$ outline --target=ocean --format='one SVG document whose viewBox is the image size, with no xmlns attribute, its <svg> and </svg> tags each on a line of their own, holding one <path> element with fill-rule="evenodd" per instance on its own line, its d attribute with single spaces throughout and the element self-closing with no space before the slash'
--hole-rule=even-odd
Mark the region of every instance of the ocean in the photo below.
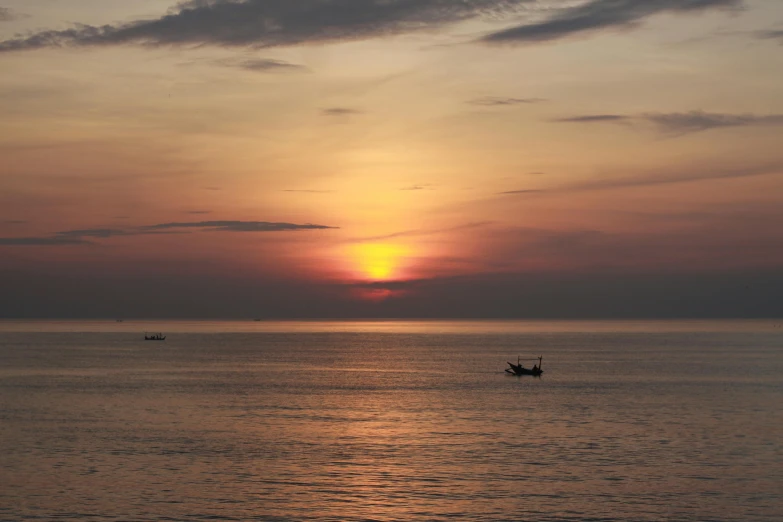
<svg viewBox="0 0 783 522">
<path fill-rule="evenodd" d="M 252 322 L 126 322 L 0 321 L 0 520 L 136 520 L 385 521 L 389 520 L 664 521 L 783 521 L 783 328 L 780 321 L 711 321 Z M 531 367 L 541 355 L 544 374 L 540 377 L 506 375 L 507 360 Z M 164 332 L 166 341 L 144 341 L 144 332 Z"/>
</svg>

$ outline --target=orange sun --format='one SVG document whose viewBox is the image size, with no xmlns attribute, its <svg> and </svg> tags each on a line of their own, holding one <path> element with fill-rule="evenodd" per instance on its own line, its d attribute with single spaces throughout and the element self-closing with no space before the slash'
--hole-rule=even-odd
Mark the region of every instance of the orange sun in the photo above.
<svg viewBox="0 0 783 522">
<path fill-rule="evenodd" d="M 408 247 L 393 244 L 377 243 L 363 243 L 351 247 L 349 255 L 358 272 L 365 278 L 375 281 L 386 281 L 400 277 L 401 272 L 405 265 L 410 252 Z"/>
</svg>

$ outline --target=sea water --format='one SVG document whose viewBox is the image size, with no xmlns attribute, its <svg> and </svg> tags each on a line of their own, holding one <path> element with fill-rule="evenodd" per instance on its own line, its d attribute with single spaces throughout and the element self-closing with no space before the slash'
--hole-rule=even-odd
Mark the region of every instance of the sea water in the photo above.
<svg viewBox="0 0 783 522">
<path fill-rule="evenodd" d="M 308 322 L 0 322 L 0 520 L 314 520 L 783 521 L 783 330 L 777 322 Z M 542 378 L 506 375 L 507 360 L 530 368 L 543 355 Z M 166 341 L 144 341 L 144 331 L 166 333 Z"/>
</svg>

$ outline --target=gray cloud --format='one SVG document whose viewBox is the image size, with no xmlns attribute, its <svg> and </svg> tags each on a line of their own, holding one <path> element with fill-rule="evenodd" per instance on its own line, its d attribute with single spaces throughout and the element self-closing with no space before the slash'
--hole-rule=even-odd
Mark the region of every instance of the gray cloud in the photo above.
<svg viewBox="0 0 783 522">
<path fill-rule="evenodd" d="M 550 121 L 565 123 L 628 123 L 634 121 L 653 124 L 661 133 L 680 135 L 718 128 L 730 127 L 769 126 L 783 125 L 783 115 L 779 114 L 764 115 L 712 113 L 701 111 L 691 111 L 683 113 L 646 113 L 638 115 L 601 114 L 593 115 L 582 115 L 559 118 Z"/>
<path fill-rule="evenodd" d="M 783 43 L 783 30 L 768 30 L 764 31 L 760 31 L 756 33 L 758 38 L 763 39 L 774 39 L 779 40 L 782 45 Z"/>
<path fill-rule="evenodd" d="M 0 22 L 11 21 L 19 19 L 26 17 L 18 13 L 9 8 L 0 7 Z"/>
<path fill-rule="evenodd" d="M 186 212 L 187 214 L 196 215 L 203 215 L 212 213 L 212 211 L 208 210 L 192 210 Z"/>
<path fill-rule="evenodd" d="M 202 221 L 200 222 L 171 222 L 126 229 L 102 228 L 69 230 L 57 232 L 54 236 L 34 237 L 0 237 L 0 246 L 19 246 L 42 245 L 54 246 L 67 245 L 94 244 L 84 238 L 97 238 L 102 239 L 119 236 L 127 236 L 176 233 L 182 229 L 199 229 L 203 231 L 246 232 L 277 232 L 309 230 L 335 229 L 339 227 L 311 224 L 296 224 L 280 222 L 245 221 Z"/>
<path fill-rule="evenodd" d="M 715 128 L 766 125 L 783 125 L 783 115 L 774 114 L 770 115 L 708 113 L 700 111 L 693 111 L 686 113 L 672 113 L 666 114 L 656 113 L 643 115 L 642 118 L 658 126 L 661 131 L 682 134 L 707 130 Z"/>
<path fill-rule="evenodd" d="M 99 238 L 106 238 L 114 236 L 132 235 L 127 231 L 118 229 L 102 228 L 97 228 L 93 229 L 89 229 L 73 230 L 57 232 L 57 238 L 82 238 L 86 237 Z"/>
<path fill-rule="evenodd" d="M 2 222 L 4 223 L 2 224 L 15 225 L 25 224 L 28 222 L 24 220 L 6 220 Z"/>
<path fill-rule="evenodd" d="M 401 188 L 400 190 L 405 191 L 412 191 L 429 190 L 433 190 L 433 188 L 432 184 L 416 184 L 418 185 L 413 185 L 406 187 Z"/>
<path fill-rule="evenodd" d="M 526 194 L 539 193 L 544 192 L 544 190 L 538 189 L 522 189 L 518 190 L 504 191 L 497 194 L 503 195 Z"/>
<path fill-rule="evenodd" d="M 531 104 L 544 102 L 548 100 L 541 98 L 523 98 L 501 97 L 496 97 L 488 96 L 470 100 L 465 103 L 483 106 L 507 106 L 523 104 Z"/>
<path fill-rule="evenodd" d="M 22 237 L 0 238 L 0 245 L 11 246 L 53 246 L 76 245 L 85 245 L 94 244 L 84 238 L 107 238 L 115 236 L 121 236 L 134 235 L 134 231 L 106 228 L 95 228 L 93 229 L 84 229 L 63 231 L 57 232 L 54 236 L 32 237 Z"/>
<path fill-rule="evenodd" d="M 576 34 L 616 27 L 628 27 L 652 15 L 663 12 L 694 12 L 708 9 L 736 7 L 741 6 L 744 0 L 592 0 L 588 2 L 554 11 L 554 14 L 541 22 L 517 26 L 490 34 L 481 39 L 486 43 L 514 43 L 550 41 Z"/>
<path fill-rule="evenodd" d="M 595 115 L 584 115 L 558 118 L 551 121 L 555 122 L 572 123 L 583 123 L 606 122 L 625 122 L 632 118 L 628 116 L 612 114 L 597 114 Z"/>
<path fill-rule="evenodd" d="M 515 10 L 531 0 L 300 0 L 188 0 L 180 3 L 168 14 L 156 19 L 100 26 L 78 25 L 70 29 L 43 31 L 0 42 L 0 51 L 16 51 L 49 47 L 114 45 L 131 43 L 153 45 L 203 45 L 268 47 L 354 40 L 425 30 L 483 15 L 495 15 Z"/>
<path fill-rule="evenodd" d="M 246 221 L 203 221 L 199 222 L 175 222 L 158 224 L 142 227 L 142 230 L 164 230 L 190 228 L 195 228 L 216 231 L 245 232 L 269 232 L 328 229 L 336 229 L 336 227 L 314 224 L 296 224 L 280 222 Z"/>
<path fill-rule="evenodd" d="M 91 244 L 90 242 L 78 237 L 57 236 L 53 237 L 0 237 L 0 246 L 63 246 L 68 245 Z"/>
<path fill-rule="evenodd" d="M 321 111 L 323 115 L 330 116 L 342 116 L 353 115 L 363 113 L 360 110 L 342 107 L 335 107 L 331 108 L 326 108 Z"/>
<path fill-rule="evenodd" d="M 218 60 L 216 63 L 223 66 L 237 68 L 253 72 L 269 73 L 288 72 L 304 72 L 309 71 L 305 66 L 279 60 L 256 58 L 251 59 L 230 59 Z"/>
</svg>

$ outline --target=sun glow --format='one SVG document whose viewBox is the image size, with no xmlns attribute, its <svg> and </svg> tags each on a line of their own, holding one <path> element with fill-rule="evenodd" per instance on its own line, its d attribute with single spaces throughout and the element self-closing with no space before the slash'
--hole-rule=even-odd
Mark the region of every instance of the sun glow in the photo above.
<svg viewBox="0 0 783 522">
<path fill-rule="evenodd" d="M 373 243 L 363 243 L 353 247 L 351 255 L 359 271 L 366 277 L 375 281 L 380 281 L 392 279 L 399 276 L 399 273 L 409 253 L 409 248 L 398 245 Z"/>
</svg>

